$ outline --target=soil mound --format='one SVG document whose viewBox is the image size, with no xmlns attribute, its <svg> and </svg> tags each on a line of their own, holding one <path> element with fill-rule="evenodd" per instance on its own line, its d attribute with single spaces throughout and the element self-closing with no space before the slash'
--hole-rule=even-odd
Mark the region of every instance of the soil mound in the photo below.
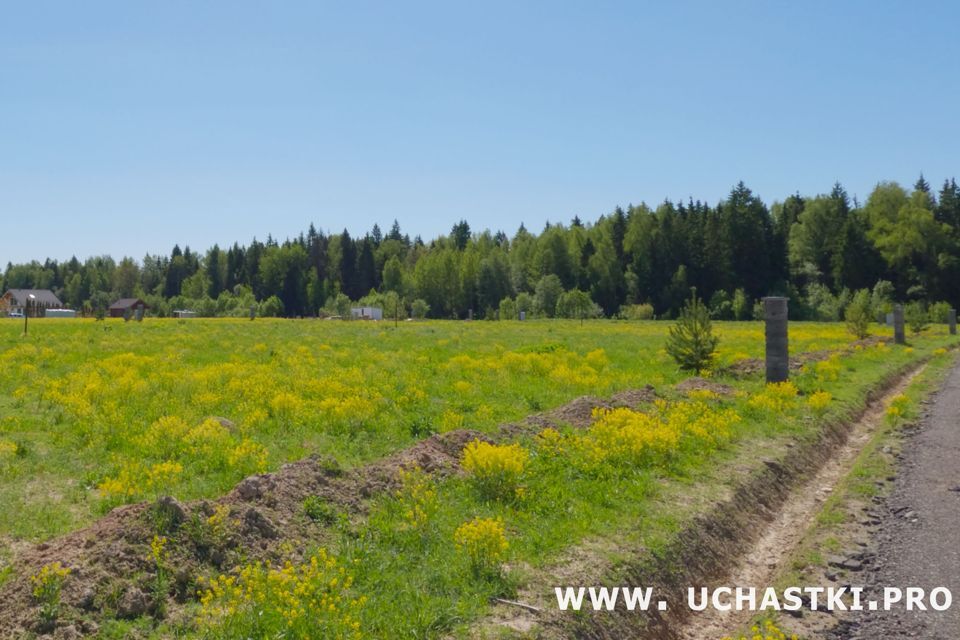
<svg viewBox="0 0 960 640">
<path fill-rule="evenodd" d="M 458 430 L 431 436 L 389 456 L 346 471 L 330 456 L 316 455 L 284 465 L 274 472 L 246 477 L 220 499 L 183 502 L 164 496 L 155 502 L 120 506 L 88 527 L 23 550 L 16 558 L 14 575 L 0 587 L 0 638 L 22 637 L 25 633 L 71 635 L 96 634 L 96 625 L 89 620 L 103 616 L 133 617 L 152 613 L 157 604 L 142 595 L 151 593 L 156 568 L 150 552 L 150 543 L 159 532 L 171 539 L 166 548 L 168 566 L 176 567 L 167 605 L 185 602 L 196 594 L 196 577 L 215 571 L 224 572 L 242 562 L 285 559 L 283 550 L 303 549 L 322 540 L 330 533 L 305 515 L 304 501 L 314 496 L 329 506 L 332 514 L 340 513 L 352 518 L 365 514 L 371 497 L 398 488 L 398 471 L 415 467 L 442 477 L 459 473 L 462 450 L 470 441 L 504 441 L 551 426 L 570 425 L 582 428 L 589 426 L 594 408 L 635 407 L 656 397 L 652 387 L 617 393 L 610 401 L 586 395 L 550 411 L 530 417 L 518 425 L 503 425 L 494 436 L 471 430 Z M 71 570 L 62 590 L 63 610 L 57 628 L 38 628 L 38 608 L 32 597 L 30 577 L 46 564 L 58 562 Z M 225 532 L 214 534 L 210 520 L 219 517 L 225 524 Z M 171 616 L 181 615 L 179 606 L 167 606 Z"/>
</svg>

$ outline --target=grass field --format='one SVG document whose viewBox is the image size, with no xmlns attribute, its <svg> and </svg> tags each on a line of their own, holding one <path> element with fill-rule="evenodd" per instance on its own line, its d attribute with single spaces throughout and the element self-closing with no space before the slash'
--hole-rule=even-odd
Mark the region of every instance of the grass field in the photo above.
<svg viewBox="0 0 960 640">
<path fill-rule="evenodd" d="M 113 505 L 169 493 L 185 498 L 219 495 L 246 475 L 319 451 L 331 454 L 347 465 L 378 457 L 431 433 L 466 427 L 488 432 L 498 424 L 552 407 L 581 394 L 603 395 L 624 388 L 671 383 L 682 377 L 662 349 L 666 325 L 654 323 L 407 323 L 398 327 L 371 323 L 204 320 L 149 320 L 145 323 L 43 320 L 34 322 L 29 338 L 23 339 L 19 322 L 0 327 L 0 402 L 4 408 L 0 431 L 4 449 L 0 533 L 39 540 L 76 527 Z M 762 355 L 762 327 L 758 324 L 722 325 L 721 363 Z M 849 340 L 839 325 L 797 325 L 791 335 L 795 351 L 831 348 Z M 206 420 L 215 416 L 231 420 L 231 429 Z"/>
<path fill-rule="evenodd" d="M 400 325 L 311 321 L 151 320 L 141 323 L 46 320 L 32 323 L 29 339 L 21 336 L 19 324 L 0 326 L 0 502 L 0 541 L 40 540 L 81 527 L 115 505 L 171 494 L 182 499 L 219 496 L 244 477 L 314 453 L 330 454 L 346 467 L 373 460 L 434 433 L 466 428 L 485 431 L 587 394 L 601 396 L 651 383 L 665 400 L 638 411 L 624 409 L 600 413 L 589 430 L 549 429 L 515 442 L 472 450 L 463 460 L 468 475 L 439 481 L 414 471 L 396 493 L 374 497 L 364 521 L 347 526 L 316 504 L 326 549 L 290 549 L 291 564 L 284 574 L 241 563 L 218 583 L 215 572 L 196 576 L 207 597 L 176 624 L 181 631 L 213 637 L 266 636 L 275 629 L 298 628 L 313 600 L 290 604 L 293 591 L 348 602 L 322 621 L 332 636 L 435 637 L 465 629 L 484 611 L 491 595 L 510 595 L 524 579 L 524 569 L 549 563 L 578 541 L 648 522 L 650 540 L 670 535 L 670 514 L 651 512 L 660 481 L 693 482 L 701 468 L 735 450 L 738 443 L 784 436 L 801 437 L 816 424 L 861 403 L 868 387 L 900 366 L 954 343 L 941 327 L 914 338 L 909 348 L 875 343 L 808 364 L 787 386 L 766 388 L 761 375 L 717 378 L 732 387 L 733 395 L 674 392 L 672 385 L 686 378 L 662 350 L 668 324 L 652 322 L 405 323 Z M 763 326 L 758 323 L 719 323 L 721 367 L 763 355 Z M 792 323 L 790 329 L 791 353 L 841 349 L 852 341 L 842 324 Z M 122 637 L 134 628 L 160 636 L 173 634 L 171 623 L 113 621 L 102 627 L 103 637 Z M 176 553 L 176 532 L 155 558 L 157 570 Z M 250 618 L 250 599 L 273 614 Z M 319 586 L 346 574 L 337 587 Z"/>
</svg>

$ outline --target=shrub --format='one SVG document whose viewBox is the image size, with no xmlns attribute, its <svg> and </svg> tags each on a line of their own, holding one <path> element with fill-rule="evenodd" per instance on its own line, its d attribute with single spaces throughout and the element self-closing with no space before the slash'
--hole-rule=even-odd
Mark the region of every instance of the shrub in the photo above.
<svg viewBox="0 0 960 640">
<path fill-rule="evenodd" d="M 895 292 L 895 288 L 891 282 L 884 280 L 879 280 L 875 285 L 871 294 L 871 306 L 874 312 L 880 316 L 891 312 L 893 308 L 893 299 Z"/>
<path fill-rule="evenodd" d="M 154 613 L 157 618 L 161 618 L 165 615 L 166 609 L 166 600 L 169 587 L 168 579 L 167 554 L 165 548 L 168 538 L 155 535 L 151 542 L 151 553 L 148 559 L 153 562 L 156 571 L 152 587 L 152 592 L 154 608 Z"/>
<path fill-rule="evenodd" d="M 60 562 L 53 562 L 42 567 L 39 572 L 31 577 L 31 582 L 33 586 L 32 592 L 33 598 L 40 604 L 40 618 L 42 623 L 49 625 L 55 621 L 59 613 L 62 586 L 70 572 L 69 568 L 63 567 Z"/>
<path fill-rule="evenodd" d="M 495 445 L 475 439 L 464 448 L 462 465 L 464 470 L 472 476 L 476 486 L 482 496 L 489 499 L 509 499 L 518 496 L 520 482 L 529 457 L 527 450 L 515 443 L 507 445 Z"/>
<path fill-rule="evenodd" d="M 505 529 L 502 520 L 478 517 L 473 520 L 462 524 L 457 528 L 454 534 L 454 540 L 458 550 L 468 558 L 471 568 L 475 573 L 482 574 L 497 573 L 501 563 L 509 546 L 505 533 Z"/>
<path fill-rule="evenodd" d="M 839 375 L 842 367 L 838 354 L 833 354 L 829 359 L 817 362 L 814 366 L 817 380 L 821 385 L 827 381 L 835 381 L 839 379 Z"/>
<path fill-rule="evenodd" d="M 557 303 L 564 291 L 560 278 L 554 274 L 549 274 L 542 277 L 536 284 L 534 299 L 537 312 L 548 317 L 554 317 L 557 307 Z"/>
<path fill-rule="evenodd" d="M 517 320 L 517 310 L 516 305 L 513 299 L 509 297 L 505 297 L 499 304 L 499 320 Z"/>
<path fill-rule="evenodd" d="M 627 320 L 652 320 L 654 317 L 654 309 L 652 305 L 648 303 L 640 304 L 625 305 L 621 306 L 619 313 L 620 317 Z"/>
<path fill-rule="evenodd" d="M 752 307 L 750 299 L 746 294 L 744 289 L 740 288 L 735 290 L 732 302 L 732 309 L 735 320 L 746 320 L 750 319 Z"/>
<path fill-rule="evenodd" d="M 330 296 L 326 301 L 322 309 L 323 314 L 330 316 L 339 316 L 342 318 L 349 318 L 352 304 L 351 300 L 344 293 L 338 293 L 334 296 Z"/>
<path fill-rule="evenodd" d="M 910 404 L 909 398 L 904 394 L 899 394 L 892 398 L 886 410 L 886 416 L 891 422 L 896 423 L 900 421 L 904 416 Z"/>
<path fill-rule="evenodd" d="M 712 319 L 723 320 L 730 320 L 734 319 L 732 303 L 727 292 L 721 289 L 714 292 L 709 302 L 710 316 Z"/>
<path fill-rule="evenodd" d="M 396 496 L 401 508 L 405 528 L 421 531 L 425 530 L 432 520 L 439 508 L 436 485 L 427 473 L 418 467 L 408 469 L 401 469 L 399 473 L 400 487 L 396 492 Z"/>
<path fill-rule="evenodd" d="M 211 579 L 201 595 L 198 622 L 206 638 L 220 639 L 247 638 L 312 637 L 358 639 L 363 636 L 359 614 L 366 601 L 366 596 L 356 596 L 352 593 L 353 577 L 334 557 L 322 549 L 298 566 L 288 562 L 280 569 L 258 563 L 245 565 L 237 572 Z"/>
<path fill-rule="evenodd" d="M 740 421 L 740 416 L 732 409 L 715 408 L 699 401 L 669 403 L 665 401 L 656 401 L 652 412 L 641 412 L 626 408 L 598 409 L 594 412 L 595 422 L 585 434 L 574 437 L 574 446 L 580 462 L 590 471 L 621 471 L 662 462 L 669 459 L 683 446 L 689 445 L 700 450 L 716 446 L 729 438 L 734 425 Z"/>
<path fill-rule="evenodd" d="M 753 407 L 776 413 L 782 413 L 795 407 L 798 390 L 796 386 L 790 381 L 775 383 L 768 383 L 762 392 L 753 396 L 748 400 L 748 404 Z"/>
<path fill-rule="evenodd" d="M 414 319 L 421 320 L 426 318 L 431 306 L 423 300 L 418 298 L 411 303 L 411 317 Z"/>
<path fill-rule="evenodd" d="M 927 328 L 929 321 L 928 313 L 921 302 L 917 301 L 908 304 L 904 311 L 904 318 L 910 329 L 915 334 L 919 334 Z"/>
<path fill-rule="evenodd" d="M 271 296 L 259 304 L 258 315 L 262 317 L 278 317 L 283 315 L 284 310 L 284 306 L 281 300 L 276 296 Z"/>
<path fill-rule="evenodd" d="M 186 536 L 197 548 L 201 555 L 205 556 L 209 551 L 224 549 L 229 545 L 231 532 L 235 527 L 235 521 L 230 520 L 230 508 L 225 505 L 218 505 L 214 510 L 213 514 L 206 516 L 199 512 L 194 512 L 184 526 Z"/>
<path fill-rule="evenodd" d="M 337 518 L 337 513 L 336 509 L 321 497 L 316 495 L 310 495 L 304 500 L 303 507 L 304 512 L 312 521 L 327 525 L 333 524 Z"/>
<path fill-rule="evenodd" d="M 708 310 L 693 290 L 693 295 L 686 303 L 676 324 L 670 328 L 666 346 L 666 351 L 678 364 L 683 369 L 699 372 L 709 368 L 714 359 L 719 340 L 713 333 Z"/>
<path fill-rule="evenodd" d="M 931 323 L 945 324 L 949 322 L 949 313 L 952 308 L 950 303 L 941 301 L 931 305 L 928 311 L 928 317 Z"/>
<path fill-rule="evenodd" d="M 580 319 L 582 324 L 583 318 L 593 318 L 602 315 L 602 311 L 592 300 L 589 294 L 578 289 L 574 289 L 560 295 L 556 307 L 556 316 L 561 318 Z"/>
<path fill-rule="evenodd" d="M 845 310 L 844 317 L 848 330 L 859 339 L 865 339 L 869 334 L 869 326 L 871 319 L 871 307 L 870 294 L 867 289 L 861 289 L 854 295 L 852 300 Z"/>
<path fill-rule="evenodd" d="M 521 292 L 517 294 L 515 301 L 515 309 L 519 318 L 519 312 L 525 312 L 528 316 L 534 311 L 534 301 L 531 295 L 526 292 Z"/>
<path fill-rule="evenodd" d="M 829 392 L 823 391 L 819 391 L 809 396 L 807 402 L 808 406 L 817 414 L 819 415 L 823 413 L 832 400 L 832 396 Z"/>
</svg>

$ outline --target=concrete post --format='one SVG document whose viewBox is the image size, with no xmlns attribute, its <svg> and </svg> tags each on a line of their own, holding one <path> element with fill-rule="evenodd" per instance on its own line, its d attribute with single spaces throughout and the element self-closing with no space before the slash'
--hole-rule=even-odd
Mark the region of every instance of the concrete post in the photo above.
<svg viewBox="0 0 960 640">
<path fill-rule="evenodd" d="M 956 316 L 957 314 L 956 309 L 950 308 L 948 315 L 948 319 L 949 331 L 950 335 L 956 335 L 957 332 L 956 327 Z"/>
<path fill-rule="evenodd" d="M 894 336 L 894 340 L 896 344 L 906 344 L 904 325 L 904 311 L 903 306 L 898 304 L 894 306 L 893 314 Z"/>
<path fill-rule="evenodd" d="M 766 362 L 766 381 L 770 383 L 787 381 L 789 373 L 788 337 L 788 302 L 786 297 L 764 297 L 763 303 L 765 322 Z"/>
<path fill-rule="evenodd" d="M 257 309 L 256 305 L 251 305 L 249 311 L 249 316 L 250 320 L 254 320 L 256 316 L 256 309 Z"/>
</svg>

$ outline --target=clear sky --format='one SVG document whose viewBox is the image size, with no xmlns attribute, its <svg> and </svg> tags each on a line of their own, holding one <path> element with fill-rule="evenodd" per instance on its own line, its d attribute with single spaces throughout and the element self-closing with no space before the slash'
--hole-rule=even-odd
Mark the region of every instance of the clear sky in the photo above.
<svg viewBox="0 0 960 640">
<path fill-rule="evenodd" d="M 35 1 L 0 3 L 0 213 L 4 231 L 0 262 L 76 256 L 167 254 L 175 243 L 199 249 L 273 235 L 280 240 L 315 224 L 321 230 L 364 233 L 377 221 L 385 231 L 396 217 L 406 232 L 432 238 L 463 217 L 476 229 L 515 231 L 520 221 L 538 231 L 546 220 L 594 219 L 619 204 L 698 198 L 715 204 L 741 178 L 768 203 L 790 195 L 826 192 L 837 179 L 862 200 L 879 179 L 912 183 L 922 170 L 935 187 L 958 172 L 960 7 L 956 2 L 448 2 L 425 3 L 182 1 L 55 2 Z"/>
</svg>

